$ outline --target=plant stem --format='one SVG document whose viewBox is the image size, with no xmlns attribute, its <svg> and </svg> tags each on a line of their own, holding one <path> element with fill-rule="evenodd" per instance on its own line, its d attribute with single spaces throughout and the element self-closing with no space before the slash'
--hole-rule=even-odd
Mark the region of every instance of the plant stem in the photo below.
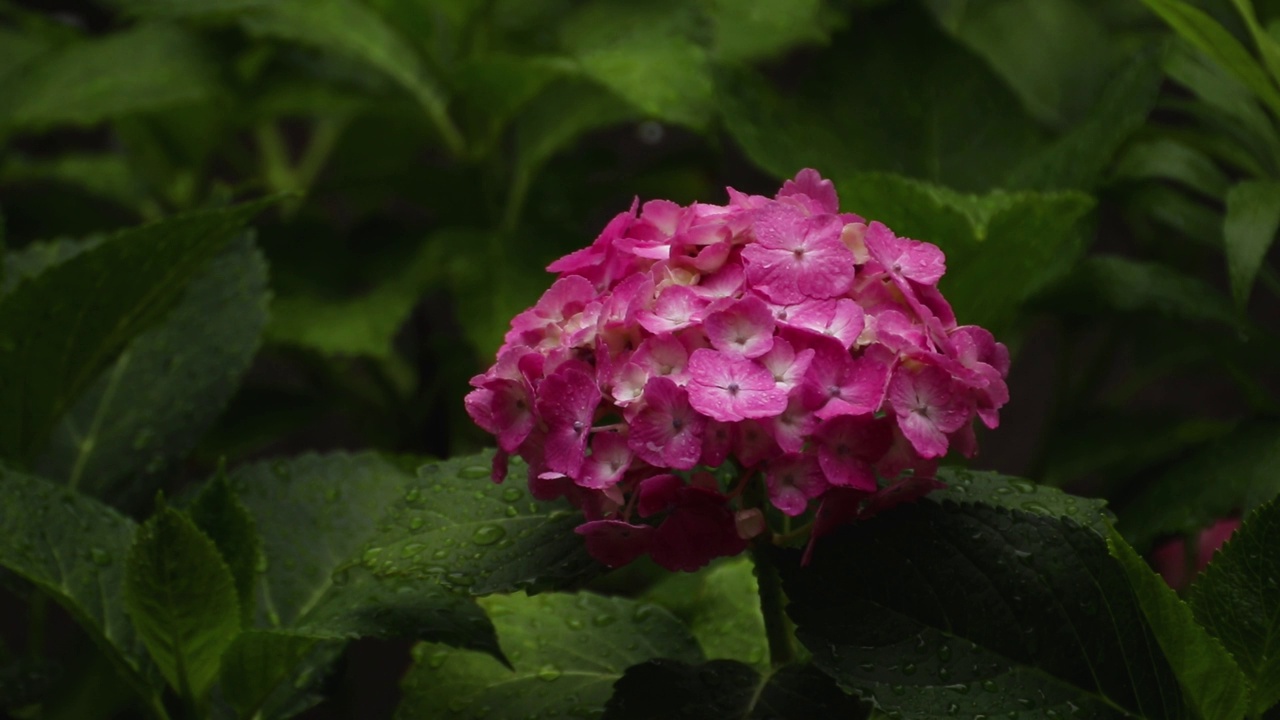
<svg viewBox="0 0 1280 720">
<path fill-rule="evenodd" d="M 751 550 L 758 587 L 761 612 L 764 620 L 772 667 L 777 668 L 794 662 L 796 655 L 793 643 L 791 625 L 784 612 L 785 600 L 780 577 L 776 569 L 764 555 L 762 543 L 754 543 Z"/>
</svg>

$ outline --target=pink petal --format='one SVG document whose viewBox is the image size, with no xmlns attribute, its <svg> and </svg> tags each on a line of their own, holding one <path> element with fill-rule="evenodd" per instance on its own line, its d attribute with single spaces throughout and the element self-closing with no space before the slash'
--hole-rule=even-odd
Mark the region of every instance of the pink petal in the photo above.
<svg viewBox="0 0 1280 720">
<path fill-rule="evenodd" d="M 616 432 L 596 432 L 591 441 L 591 455 L 585 460 L 576 483 L 585 488 L 602 489 L 614 486 L 619 482 L 631 464 L 632 454 L 628 446 L 628 437 Z"/>
<path fill-rule="evenodd" d="M 616 568 L 630 563 L 649 550 L 655 529 L 646 525 L 634 525 L 618 520 L 597 520 L 577 526 L 574 531 L 584 537 L 586 548 L 591 556 L 606 566 Z"/>
<path fill-rule="evenodd" d="M 729 508 L 723 495 L 696 487 L 685 487 L 680 490 L 675 507 L 654 533 L 649 553 L 657 564 L 668 569 L 690 572 L 698 569 L 717 557 L 735 555 L 746 549 L 746 542 L 738 536 L 733 510 Z"/>
<path fill-rule="evenodd" d="M 769 351 L 773 344 L 774 319 L 765 303 L 755 296 L 748 296 L 724 309 L 710 314 L 705 318 L 704 328 L 713 347 L 728 355 L 735 355 L 747 358 L 755 358 Z"/>
<path fill-rule="evenodd" d="M 787 393 L 777 386 L 771 373 L 760 365 L 746 358 L 734 357 L 709 349 L 698 349 L 691 355 L 689 366 L 691 379 L 688 385 L 691 405 L 701 413 L 713 419 L 725 422 L 776 415 L 786 408 Z"/>
<path fill-rule="evenodd" d="M 657 334 L 677 330 L 688 326 L 697 320 L 707 301 L 696 294 L 689 287 L 682 285 L 669 285 L 660 292 L 652 310 L 640 310 L 636 316 L 640 324 L 648 331 Z"/>
<path fill-rule="evenodd" d="M 630 421 L 630 448 L 643 460 L 658 467 L 677 469 L 690 469 L 697 465 L 702 451 L 702 434 L 706 419 L 693 410 L 689 402 L 688 393 L 667 377 L 651 377 L 646 385 L 642 401 L 642 408 Z"/>
<path fill-rule="evenodd" d="M 827 483 L 818 464 L 811 454 L 789 454 L 770 462 L 765 471 L 766 484 L 768 488 L 770 501 L 782 512 L 792 517 L 800 515 L 807 509 L 809 500 L 823 494 L 827 488 Z"/>
</svg>

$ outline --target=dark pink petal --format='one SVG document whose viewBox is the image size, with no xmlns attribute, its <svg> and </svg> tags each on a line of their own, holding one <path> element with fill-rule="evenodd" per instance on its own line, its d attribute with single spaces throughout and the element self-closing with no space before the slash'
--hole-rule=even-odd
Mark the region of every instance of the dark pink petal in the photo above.
<svg viewBox="0 0 1280 720">
<path fill-rule="evenodd" d="M 1201 531 L 1197 539 L 1197 570 L 1203 570 L 1208 566 L 1217 550 L 1226 543 L 1241 525 L 1241 520 L 1237 518 L 1225 518 L 1217 521 L 1208 527 Z"/>
<path fill-rule="evenodd" d="M 890 274 L 899 279 L 907 279 L 929 286 L 935 285 L 945 272 L 945 256 L 938 247 L 929 243 L 897 237 L 894 233 L 881 223 L 872 221 L 865 232 L 864 240 L 872 260 L 885 268 Z"/>
<path fill-rule="evenodd" d="M 597 520 L 577 526 L 575 532 L 583 536 L 588 553 L 595 559 L 608 567 L 615 568 L 628 564 L 649 550 L 655 529 L 646 525 L 634 525 L 618 520 Z"/>
<path fill-rule="evenodd" d="M 789 197 L 797 198 L 801 196 L 812 202 L 812 206 L 815 213 L 837 213 L 839 209 L 837 192 L 832 181 L 825 179 L 814 169 L 806 168 L 799 172 L 794 179 L 785 181 L 777 195 L 777 199 Z"/>
<path fill-rule="evenodd" d="M 687 368 L 689 352 L 681 341 L 669 332 L 652 336 L 643 341 L 630 360 L 644 369 L 649 376 L 668 377 L 678 384 L 684 384 L 688 377 Z"/>
<path fill-rule="evenodd" d="M 525 380 L 495 379 L 486 386 L 493 392 L 490 408 L 493 421 L 497 428 L 496 434 L 500 448 L 508 452 L 515 452 L 519 446 L 533 429 L 535 422 L 533 390 Z"/>
<path fill-rule="evenodd" d="M 1159 544 L 1151 551 L 1150 562 L 1152 566 L 1164 579 L 1169 586 L 1176 590 L 1182 590 L 1190 584 L 1191 574 L 1187 561 L 1186 540 L 1180 537 L 1170 539 Z"/>
<path fill-rule="evenodd" d="M 755 296 L 748 296 L 724 309 L 709 314 L 704 320 L 704 328 L 713 347 L 728 355 L 735 355 L 748 358 L 755 358 L 769 351 L 773 344 L 774 319 L 765 303 Z"/>
<path fill-rule="evenodd" d="M 657 467 L 677 469 L 690 469 L 697 465 L 702 452 L 702 434 L 706 418 L 696 412 L 690 404 L 687 391 L 665 377 L 651 377 L 646 385 L 640 409 L 630 421 L 630 447 L 640 458 Z"/>
<path fill-rule="evenodd" d="M 639 310 L 636 316 L 640 324 L 648 331 L 656 334 L 675 331 L 688 326 L 700 318 L 700 314 L 708 302 L 685 285 L 669 285 L 659 293 L 652 310 Z"/>
<path fill-rule="evenodd" d="M 864 311 L 856 302 L 848 298 L 806 301 L 788 307 L 785 324 L 792 327 L 831 337 L 839 341 L 844 348 L 849 349 L 862 333 L 865 325 Z"/>
<path fill-rule="evenodd" d="M 902 504 L 912 503 L 926 496 L 934 490 L 945 488 L 945 484 L 931 477 L 913 476 L 908 476 L 898 480 L 892 484 L 879 490 L 866 501 L 861 510 L 860 517 L 868 518 Z"/>
<path fill-rule="evenodd" d="M 842 415 L 826 420 L 815 432 L 813 438 L 818 445 L 818 461 L 827 481 L 833 485 L 874 492 L 877 486 L 873 466 L 889 450 L 892 440 L 891 426 L 882 420 L 869 417 Z"/>
<path fill-rule="evenodd" d="M 696 487 L 685 487 L 680 490 L 675 507 L 655 531 L 650 548 L 650 555 L 656 563 L 667 569 L 691 572 L 704 566 L 716 557 L 736 555 L 746 549 L 746 542 L 738 536 L 733 511 L 729 508 L 723 495 Z"/>
<path fill-rule="evenodd" d="M 747 468 L 754 467 L 779 454 L 779 449 L 767 427 L 757 420 L 745 420 L 735 424 L 733 453 L 742 467 Z"/>
<path fill-rule="evenodd" d="M 892 361 L 874 347 L 870 348 L 855 360 L 838 342 L 830 338 L 815 336 L 812 346 L 815 353 L 801 389 L 810 405 L 817 408 L 816 415 L 824 420 L 837 415 L 862 415 L 876 412 L 883 401 Z"/>
<path fill-rule="evenodd" d="M 770 430 L 774 440 L 782 451 L 788 453 L 801 452 L 819 421 L 805 401 L 803 394 L 795 394 L 789 397 L 786 409 L 776 417 L 768 419 Z"/>
<path fill-rule="evenodd" d="M 585 488 L 602 489 L 614 486 L 619 482 L 631 464 L 632 453 L 628 445 L 628 438 L 620 433 L 612 432 L 596 432 L 591 441 L 591 455 L 585 460 L 576 483 Z"/>
<path fill-rule="evenodd" d="M 639 483 L 637 491 L 639 495 L 637 505 L 637 510 L 642 517 L 648 517 L 669 509 L 676 501 L 679 492 L 686 484 L 678 477 L 671 474 L 661 474 L 644 479 Z"/>
<path fill-rule="evenodd" d="M 701 464 L 710 467 L 717 467 L 723 464 L 731 452 L 733 440 L 733 424 L 709 420 L 704 430 L 704 439 Z"/>
<path fill-rule="evenodd" d="M 899 427 L 921 456 L 929 458 L 945 455 L 948 445 L 946 434 L 960 429 L 971 418 L 973 409 L 966 395 L 957 392 L 951 376 L 940 368 L 928 365 L 909 367 L 904 365 L 899 367 L 889 385 L 888 398 L 898 419 Z"/>
<path fill-rule="evenodd" d="M 584 458 L 588 432 L 601 397 L 593 376 L 583 369 L 580 363 L 572 362 L 563 365 L 541 383 L 536 404 L 537 410 L 547 427 L 545 447 L 545 463 L 549 470 L 576 477 Z"/>
<path fill-rule="evenodd" d="M 746 246 L 742 252 L 750 284 L 776 303 L 791 304 L 811 298 L 821 299 L 839 296 L 848 292 L 854 280 L 853 255 L 840 240 L 842 223 L 833 215 L 807 217 L 793 208 L 776 205 L 762 210 L 755 227 L 756 243 Z"/>
<path fill-rule="evenodd" d="M 788 454 L 771 461 L 765 469 L 765 478 L 771 503 L 784 513 L 792 517 L 800 515 L 807 509 L 809 500 L 823 494 L 828 486 L 822 470 L 812 454 Z"/>
<path fill-rule="evenodd" d="M 811 363 L 815 352 L 811 349 L 805 349 L 797 353 L 788 341 L 780 337 L 775 337 L 773 344 L 769 351 L 759 358 L 758 362 L 773 375 L 776 384 L 782 389 L 788 392 L 799 385 Z"/>
<path fill-rule="evenodd" d="M 916 477 L 933 477 L 936 473 L 938 462 L 935 458 L 927 458 L 921 457 L 911 443 L 904 435 L 894 416 L 891 413 L 884 419 L 892 424 L 893 438 L 889 449 L 876 465 L 876 469 L 883 478 L 895 479 L 908 471 Z"/>
<path fill-rule="evenodd" d="M 614 243 L 627 229 L 635 219 L 639 200 L 635 197 L 629 211 L 620 213 L 609 222 L 591 246 L 574 252 L 551 263 L 546 269 L 550 272 L 556 273 L 575 272 L 596 265 Z"/>
<path fill-rule="evenodd" d="M 775 415 L 786 408 L 787 392 L 778 387 L 771 373 L 750 359 L 729 356 L 713 350 L 699 348 L 690 357 L 689 369 L 691 378 L 688 386 L 690 401 L 694 408 L 710 418 L 724 422 Z"/>
</svg>

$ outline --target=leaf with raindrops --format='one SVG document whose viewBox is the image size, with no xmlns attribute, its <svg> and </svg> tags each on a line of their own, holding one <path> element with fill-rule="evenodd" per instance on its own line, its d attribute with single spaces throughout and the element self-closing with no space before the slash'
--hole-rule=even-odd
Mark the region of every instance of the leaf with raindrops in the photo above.
<svg viewBox="0 0 1280 720">
<path fill-rule="evenodd" d="M 0 565 L 26 579 L 58 602 L 103 650 L 124 679 L 135 691 L 148 695 L 156 688 L 151 679 L 154 668 L 125 609 L 123 598 L 125 560 L 138 526 L 102 503 L 59 487 L 44 479 L 0 468 Z"/>
<path fill-rule="evenodd" d="M 250 237 L 242 234 L 190 281 L 180 301 L 162 322 L 133 339 L 114 363 L 102 372 L 83 396 L 57 422 L 48 447 L 35 465 L 43 476 L 58 479 L 123 506 L 154 493 L 161 473 L 196 444 L 226 406 L 257 351 L 267 315 L 267 269 L 264 259 Z"/>
<path fill-rule="evenodd" d="M 1253 685 L 1252 714 L 1259 715 L 1280 702 L 1280 655 L 1275 649 L 1280 639 L 1280 556 L 1276 549 L 1280 544 L 1280 501 L 1272 500 L 1250 514 L 1232 539 L 1220 549 L 1204 573 L 1192 586 L 1190 604 L 1197 620 L 1227 648 Z"/>
<path fill-rule="evenodd" d="M 1026 479 L 991 472 L 970 470 L 958 467 L 945 467 L 938 470 L 937 478 L 948 486 L 928 495 L 928 502 L 938 503 L 948 501 L 963 503 L 981 502 L 987 505 L 1021 511 L 1049 517 L 1068 518 L 1103 535 L 1107 534 L 1107 520 L 1111 517 L 1106 500 L 1074 496 L 1049 485 L 1039 484 Z"/>
<path fill-rule="evenodd" d="M 779 565 L 799 640 L 812 652 L 814 663 L 843 685 L 903 718 L 969 717 L 1144 718 L 1164 720 L 1195 717 L 1121 567 L 1110 557 L 1103 537 L 1072 519 L 978 504 L 925 502 L 901 507 L 823 539 L 823 549 L 809 566 L 801 568 L 797 552 L 783 554 Z"/>
<path fill-rule="evenodd" d="M 380 522 L 372 540 L 366 546 L 361 559 L 364 566 L 378 574 L 434 578 L 445 585 L 480 595 L 524 589 L 532 591 L 573 587 L 599 573 L 603 568 L 588 556 L 582 538 L 573 529 L 584 521 L 580 513 L 562 501 L 546 502 L 535 500 L 514 480 L 502 486 L 489 481 L 492 453 L 485 453 L 424 466 Z M 511 475 L 519 477 L 525 472 L 525 465 L 517 458 L 511 458 Z"/>
<path fill-rule="evenodd" d="M 513 665 L 508 669 L 489 656 L 433 644 L 422 644 L 414 647 L 415 664 L 401 685 L 405 695 L 395 717 L 405 720 L 455 720 L 459 718 L 483 718 L 487 720 L 568 720 L 599 717 L 617 681 L 630 666 L 660 657 L 697 665 L 703 654 L 687 628 L 668 612 L 657 606 L 631 600 L 588 594 L 549 593 L 535 596 L 493 596 L 480 601 L 496 625 L 502 649 Z"/>
<path fill-rule="evenodd" d="M 810 720 L 814 718 L 829 717 L 857 720 L 869 717 L 869 708 L 840 689 L 831 678 L 811 666 L 791 665 L 762 673 L 751 667 L 734 661 L 716 660 L 697 666 L 673 660 L 658 659 L 631 667 L 614 686 L 614 692 L 602 720 L 704 720 L 711 717 L 720 720 Z"/>
</svg>

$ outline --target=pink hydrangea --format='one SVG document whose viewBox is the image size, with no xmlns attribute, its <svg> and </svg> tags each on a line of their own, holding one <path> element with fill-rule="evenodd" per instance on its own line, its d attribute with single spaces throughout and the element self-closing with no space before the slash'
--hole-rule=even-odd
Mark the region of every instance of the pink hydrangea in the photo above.
<svg viewBox="0 0 1280 720">
<path fill-rule="evenodd" d="M 530 489 L 539 498 L 565 497 L 589 520 L 577 528 L 591 554 L 607 566 L 623 565 L 645 554 L 669 569 L 694 570 L 716 557 L 740 553 L 754 536 L 770 536 L 768 518 L 813 519 L 811 539 L 941 487 L 932 476 L 940 457 L 975 452 L 974 420 L 994 428 L 1007 398 L 1008 350 L 982 327 L 960 326 L 938 287 L 946 260 L 937 246 L 896 236 L 886 225 L 840 211 L 835 186 L 806 168 L 771 198 L 729 190 L 728 204 L 646 202 L 616 216 L 590 246 L 562 258 L 547 268 L 559 276 L 535 306 L 515 317 L 493 367 L 473 379 L 465 407 L 474 420 L 497 439 L 494 480 L 504 480 L 509 453 L 527 460 Z"/>
</svg>

